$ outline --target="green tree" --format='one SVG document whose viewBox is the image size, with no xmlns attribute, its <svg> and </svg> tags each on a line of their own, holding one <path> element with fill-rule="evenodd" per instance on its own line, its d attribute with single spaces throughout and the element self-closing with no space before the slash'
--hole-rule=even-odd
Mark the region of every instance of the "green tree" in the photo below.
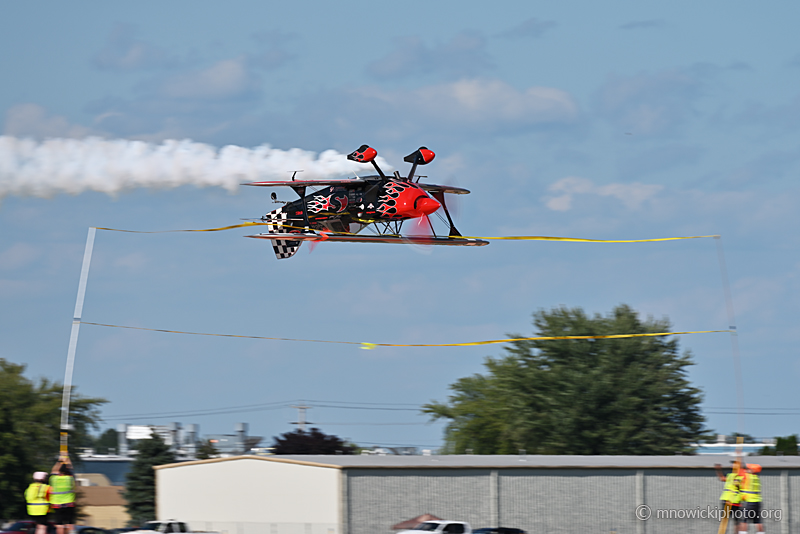
<svg viewBox="0 0 800 534">
<path fill-rule="evenodd" d="M 450 420 L 446 429 L 446 452 L 463 453 L 470 449 L 477 454 L 512 454 L 522 449 L 535 454 L 637 454 L 644 455 L 686 453 L 691 451 L 690 444 L 704 437 L 704 419 L 700 412 L 701 392 L 687 380 L 687 366 L 692 365 L 690 352 L 679 353 L 677 340 L 660 337 L 536 341 L 526 340 L 511 342 L 502 358 L 487 358 L 485 365 L 488 373 L 462 378 L 449 387 L 453 392 L 448 403 L 432 402 L 422 409 L 434 419 Z M 607 316 L 588 317 L 581 309 L 558 308 L 548 312 L 542 310 L 534 314 L 535 337 L 579 336 L 667 332 L 671 330 L 668 320 L 641 320 L 629 306 L 619 305 Z"/>
<path fill-rule="evenodd" d="M 127 476 L 125 497 L 127 501 L 126 508 L 131 518 L 130 525 L 140 525 L 147 521 L 155 520 L 155 472 L 153 467 L 176 462 L 176 458 L 173 452 L 159 435 L 153 430 L 150 439 L 139 440 L 138 452 Z"/>
<path fill-rule="evenodd" d="M 0 357 L 0 518 L 25 517 L 24 489 L 30 484 L 32 472 L 39 470 L 49 472 L 58 455 L 60 434 L 60 413 L 63 385 L 43 379 L 34 382 L 23 376 L 26 366 L 12 363 Z M 74 428 L 70 435 L 70 444 L 72 449 L 90 441 L 89 430 L 97 427 L 99 416 L 97 407 L 107 401 L 103 399 L 83 397 L 76 394 L 73 386 L 70 407 L 70 422 Z"/>
<path fill-rule="evenodd" d="M 277 455 L 286 454 L 312 455 L 317 454 L 353 454 L 355 450 L 352 446 L 346 443 L 340 438 L 334 435 L 327 435 L 316 428 L 312 428 L 309 433 L 299 429 L 295 431 L 286 433 L 274 438 L 273 453 Z"/>
<path fill-rule="evenodd" d="M 116 449 L 118 446 L 118 435 L 115 429 L 109 428 L 93 440 L 92 446 L 95 450 L 97 454 L 109 454 L 109 449 Z"/>
<path fill-rule="evenodd" d="M 776 437 L 776 443 L 774 447 L 764 447 L 759 452 L 760 455 L 767 455 L 774 456 L 778 455 L 787 456 L 794 456 L 798 455 L 798 435 L 794 434 L 786 437 Z"/>
<path fill-rule="evenodd" d="M 219 456 L 219 451 L 214 447 L 213 443 L 209 440 L 205 440 L 200 443 L 197 449 L 196 458 L 201 460 L 206 459 L 215 458 Z"/>
</svg>

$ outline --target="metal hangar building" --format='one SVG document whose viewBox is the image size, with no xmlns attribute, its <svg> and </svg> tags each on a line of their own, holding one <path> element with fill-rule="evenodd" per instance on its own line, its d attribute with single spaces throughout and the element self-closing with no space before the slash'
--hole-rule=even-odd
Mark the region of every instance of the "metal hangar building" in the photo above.
<svg viewBox="0 0 800 534">
<path fill-rule="evenodd" d="M 718 527 L 717 518 L 689 517 L 685 514 L 718 509 L 723 484 L 715 477 L 714 462 L 729 464 L 730 458 L 699 456 L 503 456 L 499 455 L 387 456 L 240 456 L 156 466 L 157 518 L 184 521 L 195 531 L 215 531 L 225 534 L 389 534 L 394 524 L 428 513 L 444 519 L 467 521 L 474 527 L 517 527 L 533 533 L 613 532 L 620 534 L 708 533 Z M 800 530 L 800 456 L 746 457 L 746 462 L 762 464 L 763 508 L 773 515 L 764 520 L 767 532 L 785 534 Z"/>
</svg>

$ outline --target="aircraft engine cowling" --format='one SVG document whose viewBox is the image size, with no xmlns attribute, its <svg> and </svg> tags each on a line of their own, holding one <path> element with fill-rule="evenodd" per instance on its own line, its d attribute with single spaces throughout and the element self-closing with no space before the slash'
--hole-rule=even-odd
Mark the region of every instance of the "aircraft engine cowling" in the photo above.
<svg viewBox="0 0 800 534">
<path fill-rule="evenodd" d="M 380 196 L 378 210 L 383 216 L 391 218 L 415 218 L 429 215 L 439 209 L 441 204 L 416 185 L 401 181 L 392 181 L 384 186 L 384 194 Z"/>
</svg>

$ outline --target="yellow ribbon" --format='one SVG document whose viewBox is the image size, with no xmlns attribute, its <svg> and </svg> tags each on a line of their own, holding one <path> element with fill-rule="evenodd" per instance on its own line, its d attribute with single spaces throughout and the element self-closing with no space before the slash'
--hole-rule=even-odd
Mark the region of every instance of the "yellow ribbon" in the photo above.
<svg viewBox="0 0 800 534">
<path fill-rule="evenodd" d="M 629 334 L 599 335 L 575 336 L 546 336 L 534 337 L 512 338 L 460 343 L 432 344 L 399 344 L 377 343 L 369 345 L 387 347 L 456 347 L 486 345 L 508 343 L 518 341 L 539 341 L 562 340 L 616 339 L 642 337 L 654 337 L 674 335 L 712 333 L 731 332 L 731 330 L 712 330 L 708 331 L 694 331 L 672 332 Z"/>
<path fill-rule="evenodd" d="M 180 331 L 139 327 L 88 322 L 81 321 L 82 324 L 115 328 L 119 328 L 140 330 L 169 333 L 208 336 L 256 339 L 290 341 L 296 341 L 320 343 L 327 343 L 344 344 L 359 345 L 360 343 L 354 342 L 305 339 L 286 338 L 242 335 L 227 334 L 207 333 Z"/>
<path fill-rule="evenodd" d="M 251 226 L 264 225 L 268 223 L 252 222 L 248 222 L 239 224 L 215 228 L 201 229 L 164 230 L 160 231 L 143 231 L 120 229 L 101 227 L 94 227 L 98 230 L 112 231 L 116 232 L 148 234 L 165 233 L 188 232 L 211 232 L 227 230 Z"/>
<path fill-rule="evenodd" d="M 450 236 L 451 239 L 510 240 L 558 241 L 567 242 L 610 243 L 636 243 L 708 238 L 718 238 L 720 235 L 704 235 L 700 236 L 687 236 L 626 240 L 609 240 L 544 236 L 495 236 L 491 237 L 481 236 Z M 130 233 L 142 233 L 147 234 L 185 232 L 214 232 L 246 227 L 270 225 L 293 230 L 308 230 L 308 227 L 301 227 L 284 224 L 279 220 L 274 222 L 251 222 L 215 228 L 150 231 L 142 231 L 97 227 L 95 229 L 110 231 Z M 336 232 L 336 234 L 347 235 L 356 235 L 355 233 L 345 232 Z M 385 234 L 394 237 L 403 237 L 396 234 Z"/>
<path fill-rule="evenodd" d="M 461 236 L 460 238 L 467 239 L 498 240 L 525 240 L 548 241 L 583 242 L 606 243 L 629 243 L 652 242 L 693 239 L 710 238 L 720 237 L 717 235 L 705 235 L 703 236 L 688 236 L 644 239 L 626 240 L 607 240 L 579 238 L 540 236 L 501 236 L 491 237 Z M 457 236 L 453 239 L 460 239 Z"/>
<path fill-rule="evenodd" d="M 627 334 L 568 336 L 552 336 L 530 337 L 499 339 L 471 342 L 436 344 L 397 344 L 323 340 L 257 336 L 180 331 L 98 323 L 90 322 L 81 322 L 81 324 L 108 327 L 181 334 L 254 339 L 290 341 L 339 344 L 360 345 L 362 349 L 371 350 L 377 347 L 457 347 L 487 345 L 508 343 L 518 341 L 582 340 L 597 339 L 616 339 L 642 337 L 659 337 L 663 336 L 714 333 L 729 333 L 733 330 L 714 330 Z"/>
</svg>

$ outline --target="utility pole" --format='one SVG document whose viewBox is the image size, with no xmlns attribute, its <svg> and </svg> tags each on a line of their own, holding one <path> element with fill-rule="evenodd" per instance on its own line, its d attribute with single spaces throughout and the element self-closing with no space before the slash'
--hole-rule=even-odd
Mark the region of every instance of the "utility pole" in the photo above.
<svg viewBox="0 0 800 534">
<path fill-rule="evenodd" d="M 293 422 L 289 423 L 298 425 L 298 430 L 305 432 L 305 424 L 314 424 L 306 420 L 306 411 L 312 407 L 301 404 L 299 405 L 292 405 L 291 407 L 298 409 L 298 422 Z"/>
</svg>

